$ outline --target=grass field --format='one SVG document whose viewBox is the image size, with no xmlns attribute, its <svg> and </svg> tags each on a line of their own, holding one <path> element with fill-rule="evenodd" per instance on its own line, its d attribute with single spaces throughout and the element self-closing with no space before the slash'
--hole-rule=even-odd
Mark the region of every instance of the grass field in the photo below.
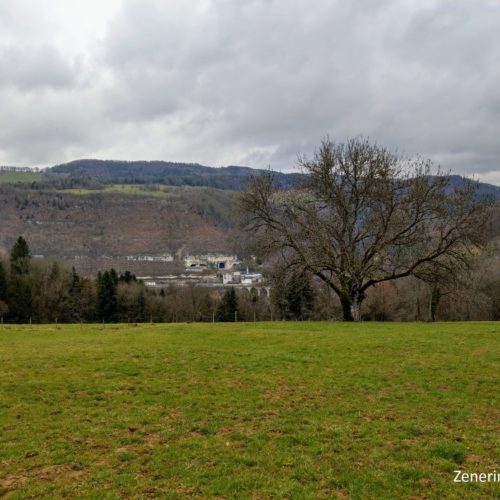
<svg viewBox="0 0 500 500">
<path fill-rule="evenodd" d="M 163 186 L 157 185 L 152 188 L 148 185 L 130 184 L 110 184 L 101 189 L 93 189 L 75 188 L 62 190 L 61 192 L 78 195 L 87 195 L 101 193 L 115 193 L 127 195 L 144 196 L 166 199 L 170 198 L 178 192 L 179 188 L 172 186 Z"/>
<path fill-rule="evenodd" d="M 42 173 L 38 172 L 26 172 L 4 171 L 0 171 L 0 183 L 30 183 L 42 180 Z"/>
<path fill-rule="evenodd" d="M 500 323 L 396 324 L 278 323 L 121 326 L 4 326 L 0 331 L 0 494 L 9 498 L 77 496 L 81 498 L 219 497 L 224 498 L 416 498 L 499 498 L 499 483 L 453 484 L 454 470 L 473 472 L 499 471 L 499 397 Z"/>
</svg>

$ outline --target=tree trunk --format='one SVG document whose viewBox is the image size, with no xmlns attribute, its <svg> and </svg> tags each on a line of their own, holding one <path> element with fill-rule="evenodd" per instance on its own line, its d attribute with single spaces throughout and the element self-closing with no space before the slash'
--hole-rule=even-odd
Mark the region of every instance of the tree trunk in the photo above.
<svg viewBox="0 0 500 500">
<path fill-rule="evenodd" d="M 357 322 L 361 320 L 361 302 L 358 300 L 354 300 L 351 306 L 351 311 L 353 319 L 353 320 Z"/>
<path fill-rule="evenodd" d="M 439 287 L 438 286 L 434 286 L 431 291 L 431 293 L 429 303 L 429 320 L 434 323 L 436 319 L 436 315 L 438 307 L 441 297 L 441 291 Z"/>
<path fill-rule="evenodd" d="M 346 321 L 354 321 L 354 318 L 352 312 L 352 306 L 351 302 L 348 298 L 344 297 L 340 297 L 340 301 L 342 306 L 343 312 L 343 320 Z"/>
</svg>

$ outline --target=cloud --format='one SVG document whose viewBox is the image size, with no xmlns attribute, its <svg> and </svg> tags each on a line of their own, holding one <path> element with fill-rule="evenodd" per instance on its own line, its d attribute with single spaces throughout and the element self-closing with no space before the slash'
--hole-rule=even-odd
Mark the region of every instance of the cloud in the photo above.
<svg viewBox="0 0 500 500">
<path fill-rule="evenodd" d="M 245 164 L 256 167 L 295 168 L 297 153 L 310 153 L 326 134 L 339 141 L 360 133 L 406 153 L 427 156 L 458 173 L 476 173 L 500 185 L 500 98 L 496 88 L 500 79 L 500 9 L 496 2 L 363 0 L 348 2 L 318 0 L 313 3 L 303 0 L 189 0 L 178 2 L 123 0 L 95 33 L 103 33 L 90 38 L 91 28 L 85 27 L 87 43 L 64 50 L 64 38 L 50 38 L 40 26 L 36 36 L 47 43 L 38 44 L 28 38 L 16 41 L 11 29 L 4 42 L 9 48 L 6 56 L 0 58 L 0 74 L 16 60 L 21 61 L 16 70 L 0 78 L 0 106 L 8 99 L 10 104 L 0 121 L 14 118 L 15 125 L 8 134 L 0 134 L 0 149 L 11 162 L 56 163 L 79 156 L 196 161 L 207 164 Z M 37 97 L 40 108 L 34 112 L 35 121 L 43 118 L 48 126 L 38 134 L 30 115 L 29 105 Z M 33 1 L 18 0 L 17 5 L 29 4 L 36 11 Z"/>
<path fill-rule="evenodd" d="M 77 72 L 70 61 L 66 60 L 54 47 L 45 45 L 38 47 L 30 47 L 14 46 L 0 47 L 0 75 L 1 73 L 0 86 L 12 86 L 27 92 L 37 89 L 50 88 L 56 90 L 74 86 L 76 82 Z"/>
<path fill-rule="evenodd" d="M 2 116 L 9 117 L 8 126 L 0 126 L 0 157 L 14 158 L 18 161 L 1 162 L 1 164 L 40 165 L 57 163 L 57 156 L 84 155 L 88 144 L 102 146 L 100 130 L 104 123 L 99 113 L 95 108 L 93 96 L 80 91 L 64 90 L 25 93 L 16 89 L 0 91 L 0 101 L 2 105 Z"/>
</svg>

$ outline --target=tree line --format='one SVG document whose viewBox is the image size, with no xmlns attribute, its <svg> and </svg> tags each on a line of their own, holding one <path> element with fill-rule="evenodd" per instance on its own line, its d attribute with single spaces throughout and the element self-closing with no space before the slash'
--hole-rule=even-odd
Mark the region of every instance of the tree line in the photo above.
<svg viewBox="0 0 500 500">
<path fill-rule="evenodd" d="M 32 258 L 27 241 L 19 236 L 8 257 L 0 260 L 0 320 L 7 323 L 72 323 L 105 322 L 140 323 L 151 322 L 274 321 L 343 320 L 343 308 L 337 296 L 325 283 L 306 272 L 296 271 L 292 272 L 284 266 L 268 264 L 264 271 L 267 277 L 266 287 L 242 289 L 216 287 L 212 288 L 194 285 L 159 288 L 147 287 L 130 272 L 118 273 L 113 269 L 102 271 L 92 278 L 80 276 L 74 268 L 68 269 L 53 261 Z M 496 246 L 476 257 L 472 274 L 466 283 L 457 280 L 453 288 L 449 283 L 438 286 L 413 277 L 381 284 L 368 291 L 363 307 L 361 319 L 367 321 L 495 320 L 500 320 L 500 255 Z"/>
<path fill-rule="evenodd" d="M 130 273 L 119 274 L 113 269 L 101 272 L 94 278 L 86 278 L 53 262 L 32 262 L 27 242 L 21 236 L 12 248 L 8 261 L 0 262 L 0 316 L 10 322 L 70 322 L 74 321 L 135 322 L 341 319 L 346 320 L 437 320 L 500 319 L 500 216 L 492 200 L 478 195 L 478 182 L 466 181 L 457 186 L 427 159 L 406 159 L 363 138 L 355 138 L 341 145 L 325 139 L 311 160 L 303 157 L 301 164 L 306 174 L 296 186 L 284 189 L 271 173 L 255 176 L 238 199 L 242 226 L 246 233 L 245 250 L 259 258 L 267 278 L 267 288 L 229 289 L 189 286 L 148 289 Z"/>
<path fill-rule="evenodd" d="M 168 322 L 259 321 L 273 319 L 309 319 L 312 308 L 307 311 L 298 306 L 292 292 L 286 292 L 286 297 L 269 296 L 266 290 L 254 288 L 237 290 L 231 287 L 176 286 L 172 285 L 162 288 L 147 287 L 130 272 L 119 273 L 112 269 L 101 271 L 93 278 L 80 276 L 74 268 L 68 269 L 54 261 L 43 259 L 33 259 L 27 242 L 21 235 L 16 241 L 7 257 L 0 260 L 0 318 L 2 323 L 71 323 L 86 322 L 125 323 Z"/>
</svg>

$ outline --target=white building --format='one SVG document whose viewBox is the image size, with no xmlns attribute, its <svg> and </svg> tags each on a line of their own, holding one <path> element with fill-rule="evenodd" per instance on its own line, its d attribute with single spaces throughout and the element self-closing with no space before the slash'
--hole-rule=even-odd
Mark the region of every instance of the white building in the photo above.
<svg viewBox="0 0 500 500">
<path fill-rule="evenodd" d="M 163 254 L 159 255 L 133 255 L 127 256 L 127 261 L 148 262 L 171 262 L 175 259 L 172 254 Z"/>
<path fill-rule="evenodd" d="M 241 272 L 237 271 L 236 272 L 228 273 L 223 273 L 223 284 L 240 284 L 241 282 Z"/>
<path fill-rule="evenodd" d="M 242 276 L 241 283 L 244 285 L 251 285 L 255 284 L 260 283 L 263 281 L 263 277 L 261 273 L 248 273 L 248 270 L 247 273 L 243 275 Z"/>
<path fill-rule="evenodd" d="M 256 284 L 262 283 L 263 277 L 261 273 L 250 273 L 247 268 L 247 273 L 242 273 L 238 271 L 231 273 L 224 273 L 222 277 L 223 279 L 223 284 L 240 284 L 246 286 L 252 286 Z"/>
</svg>

